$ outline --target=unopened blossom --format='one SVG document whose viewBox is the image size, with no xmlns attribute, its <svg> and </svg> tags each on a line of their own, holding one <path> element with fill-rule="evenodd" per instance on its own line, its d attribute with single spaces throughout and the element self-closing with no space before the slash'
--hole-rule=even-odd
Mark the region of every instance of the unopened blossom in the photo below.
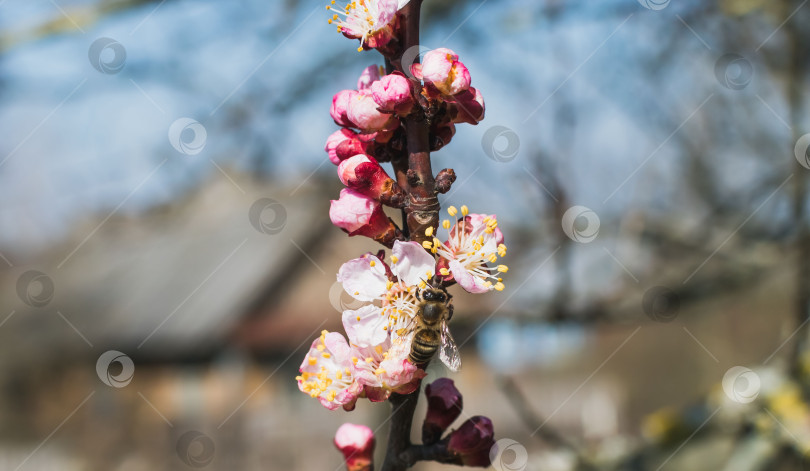
<svg viewBox="0 0 810 471">
<path fill-rule="evenodd" d="M 378 81 L 371 84 L 372 97 L 381 110 L 395 113 L 400 116 L 405 116 L 410 112 L 413 106 L 414 102 L 411 91 L 411 86 L 410 82 L 405 76 L 398 73 L 393 73 L 383 77 Z"/>
<path fill-rule="evenodd" d="M 387 205 L 397 207 L 403 204 L 406 196 L 404 192 L 379 164 L 375 159 L 364 154 L 358 154 L 341 162 L 338 167 L 338 175 L 342 183 L 351 189 L 382 202 Z"/>
<path fill-rule="evenodd" d="M 447 106 L 455 112 L 455 116 L 452 122 L 459 123 L 467 123 L 475 125 L 484 119 L 485 111 L 485 106 L 483 97 L 480 91 L 474 87 L 470 87 L 469 89 L 454 96 L 452 102 Z"/>
<path fill-rule="evenodd" d="M 332 104 L 330 110 L 330 114 L 336 124 L 346 127 L 352 127 L 356 125 L 348 118 L 348 110 L 350 99 L 359 92 L 355 90 L 343 90 L 333 95 Z"/>
<path fill-rule="evenodd" d="M 334 444 L 343 455 L 347 467 L 347 471 L 373 471 L 373 454 L 375 446 L 375 438 L 372 430 L 368 426 L 345 423 L 337 429 L 334 439 Z"/>
<path fill-rule="evenodd" d="M 329 20 L 329 24 L 336 24 L 338 32 L 351 39 L 360 39 L 360 45 L 357 51 L 361 51 L 365 48 L 378 48 L 386 45 L 395 36 L 396 14 L 400 6 L 398 0 L 355 0 L 348 2 L 344 8 L 336 7 L 334 0 L 326 8 L 334 13 Z"/>
<path fill-rule="evenodd" d="M 461 394 L 455 386 L 453 381 L 448 378 L 440 378 L 425 387 L 425 393 L 428 403 L 426 416 L 422 428 L 422 439 L 425 444 L 429 444 L 436 443 L 444 432 L 461 413 L 463 405 L 463 399 Z"/>
<path fill-rule="evenodd" d="M 344 188 L 341 192 L 339 200 L 332 200 L 329 214 L 332 223 L 347 232 L 350 236 L 361 235 L 372 238 L 387 246 L 391 246 L 397 235 L 397 231 L 392 221 L 384 214 L 380 202 L 348 188 Z"/>
<path fill-rule="evenodd" d="M 456 456 L 457 460 L 456 464 L 475 467 L 487 467 L 491 465 L 490 455 L 490 451 L 495 444 L 494 439 L 494 432 L 492 423 L 489 418 L 481 416 L 474 416 L 463 423 L 459 429 L 453 431 L 449 437 L 447 449 Z"/>
<path fill-rule="evenodd" d="M 446 281 L 456 281 L 465 290 L 472 293 L 483 293 L 494 289 L 500 291 L 505 288 L 500 274 L 509 270 L 505 264 L 497 264 L 499 257 L 504 257 L 507 249 L 495 215 L 470 214 L 466 206 L 461 206 L 462 216 L 452 228 L 449 220 L 442 220 L 442 227 L 448 230 L 448 238 L 444 243 L 435 237 L 430 241 L 423 242 L 425 248 L 439 255 L 440 259 L 437 264 L 438 274 Z M 459 211 L 452 206 L 447 209 L 450 216 L 455 217 Z"/>
<path fill-rule="evenodd" d="M 354 125 L 363 131 L 367 132 L 371 132 L 394 128 L 400 123 L 393 115 L 379 111 L 371 90 L 366 89 L 359 91 L 352 95 L 348 102 L 347 117 Z"/>
<path fill-rule="evenodd" d="M 323 406 L 331 410 L 342 407 L 346 410 L 352 410 L 358 396 L 362 391 L 362 386 L 354 377 L 351 349 L 346 340 L 341 334 L 324 330 L 318 339 L 314 341 L 308 353 L 299 370 L 301 374 L 296 379 L 300 390 L 319 400 Z"/>
<path fill-rule="evenodd" d="M 430 51 L 425 54 L 421 64 L 415 64 L 410 68 L 414 76 L 425 81 L 426 83 L 430 83 L 443 94 L 448 95 L 454 95 L 466 90 L 470 87 L 471 79 L 469 72 L 465 65 L 458 60 L 458 55 L 452 50 L 445 48 L 439 48 Z"/>
<path fill-rule="evenodd" d="M 382 136 L 383 132 L 366 134 L 359 133 L 347 128 L 342 128 L 329 136 L 324 149 L 329 156 L 330 161 L 336 165 L 345 160 L 357 154 L 367 154 L 371 152 L 375 143 L 382 143 L 378 139 L 390 139 L 389 135 Z"/>
<path fill-rule="evenodd" d="M 370 88 L 372 84 L 380 79 L 383 74 L 384 76 L 384 71 L 382 67 L 377 65 L 372 65 L 364 69 L 359 78 L 357 84 L 357 89 L 362 90 Z"/>
</svg>

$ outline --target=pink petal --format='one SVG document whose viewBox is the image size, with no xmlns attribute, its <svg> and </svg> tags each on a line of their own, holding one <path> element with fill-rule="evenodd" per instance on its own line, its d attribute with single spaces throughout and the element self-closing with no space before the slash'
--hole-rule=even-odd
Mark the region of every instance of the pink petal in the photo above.
<svg viewBox="0 0 810 471">
<path fill-rule="evenodd" d="M 471 274 L 457 261 L 451 260 L 448 266 L 454 278 L 462 288 L 468 292 L 477 294 L 487 292 L 493 290 L 492 286 L 487 287 L 484 280 Z"/>
</svg>

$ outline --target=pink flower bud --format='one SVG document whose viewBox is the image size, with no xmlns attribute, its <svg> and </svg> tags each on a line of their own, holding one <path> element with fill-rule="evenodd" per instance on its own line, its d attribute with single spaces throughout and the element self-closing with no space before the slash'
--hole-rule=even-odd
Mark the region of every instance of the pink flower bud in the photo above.
<svg viewBox="0 0 810 471">
<path fill-rule="evenodd" d="M 340 426 L 335 435 L 334 444 L 343 455 L 345 460 L 347 471 L 373 471 L 373 455 L 375 444 L 375 438 L 371 429 L 368 426 L 345 423 Z"/>
<path fill-rule="evenodd" d="M 453 95 L 466 90 L 470 87 L 471 78 L 468 70 L 462 62 L 458 61 L 458 57 L 452 50 L 445 48 L 438 48 L 425 54 L 422 64 L 415 64 L 419 67 L 412 67 L 412 71 L 417 77 L 421 76 L 424 81 L 432 83 L 439 91 L 446 95 Z"/>
<path fill-rule="evenodd" d="M 350 99 L 359 92 L 352 90 L 342 90 L 333 96 L 331 109 L 330 110 L 330 114 L 337 125 L 347 127 L 352 127 L 354 125 L 347 115 Z"/>
<path fill-rule="evenodd" d="M 366 89 L 358 92 L 348 101 L 347 117 L 352 123 L 363 131 L 370 132 L 394 128 L 399 123 L 393 115 L 379 112 L 377 103 L 374 101 L 371 90 Z"/>
<path fill-rule="evenodd" d="M 345 188 L 341 191 L 339 200 L 332 200 L 329 214 L 332 222 L 351 236 L 360 235 L 372 238 L 386 246 L 391 247 L 398 234 L 396 228 L 392 222 L 384 213 L 380 202 L 361 194 L 351 189 Z"/>
<path fill-rule="evenodd" d="M 371 85 L 371 89 L 374 101 L 382 110 L 393 112 L 401 116 L 405 116 L 409 113 L 413 106 L 414 101 L 411 92 L 411 86 L 410 82 L 405 76 L 396 73 L 387 75 Z"/>
<path fill-rule="evenodd" d="M 331 134 L 327 139 L 324 149 L 328 154 L 330 160 L 333 164 L 338 165 L 342 159 L 337 156 L 337 149 L 340 144 L 346 141 L 350 141 L 356 133 L 349 129 L 343 128 Z"/>
<path fill-rule="evenodd" d="M 493 427 L 491 420 L 482 416 L 474 416 L 462 424 L 460 428 L 453 431 L 450 435 L 448 445 L 448 450 L 455 454 L 458 459 L 458 464 L 465 466 L 487 467 L 491 465 L 490 454 L 490 450 L 495 443 L 493 438 L 494 434 Z"/>
<path fill-rule="evenodd" d="M 379 164 L 375 159 L 363 154 L 359 154 L 341 162 L 338 168 L 338 175 L 342 183 L 351 189 L 371 198 L 378 200 L 388 205 L 398 207 L 404 200 L 405 194 L 401 189 Z"/>
<path fill-rule="evenodd" d="M 453 96 L 453 103 L 449 104 L 450 108 L 456 111 L 456 115 L 453 121 L 457 123 L 467 123 L 475 125 L 484 119 L 485 111 L 485 106 L 483 97 L 479 90 L 472 87 L 470 89 Z"/>
<path fill-rule="evenodd" d="M 446 378 L 441 378 L 426 386 L 425 391 L 428 403 L 428 410 L 422 428 L 422 439 L 425 444 L 433 444 L 440 440 L 442 434 L 461 413 L 463 405 L 462 395 L 454 385 L 453 380 Z"/>
<path fill-rule="evenodd" d="M 374 142 L 373 136 L 359 134 L 350 129 L 344 128 L 335 132 L 328 137 L 324 150 L 328 153 L 330 161 L 336 165 L 350 157 L 358 154 L 367 153 Z"/>
<path fill-rule="evenodd" d="M 376 65 L 372 65 L 364 69 L 359 78 L 357 84 L 357 89 L 362 90 L 370 88 L 373 83 L 379 80 L 384 72 L 381 66 Z"/>
</svg>

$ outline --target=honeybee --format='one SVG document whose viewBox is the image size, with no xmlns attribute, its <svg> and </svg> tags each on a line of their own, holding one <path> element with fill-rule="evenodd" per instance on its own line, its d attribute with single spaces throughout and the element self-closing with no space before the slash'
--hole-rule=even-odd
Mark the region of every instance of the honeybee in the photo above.
<svg viewBox="0 0 810 471">
<path fill-rule="evenodd" d="M 461 360 L 458 348 L 451 334 L 447 325 L 453 314 L 452 296 L 443 288 L 428 287 L 416 292 L 416 296 L 419 302 L 416 314 L 412 320 L 408 330 L 408 335 L 411 339 L 409 359 L 416 365 L 422 365 L 428 362 L 438 349 L 441 361 L 452 371 L 459 371 L 461 364 Z"/>
</svg>

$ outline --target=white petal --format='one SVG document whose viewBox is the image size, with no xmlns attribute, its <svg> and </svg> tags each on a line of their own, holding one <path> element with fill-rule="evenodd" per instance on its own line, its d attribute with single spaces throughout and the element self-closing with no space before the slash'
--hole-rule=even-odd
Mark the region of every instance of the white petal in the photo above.
<svg viewBox="0 0 810 471">
<path fill-rule="evenodd" d="M 398 261 L 391 268 L 393 273 L 408 286 L 412 286 L 416 285 L 421 281 L 427 281 L 428 277 L 428 273 L 433 274 L 435 270 L 435 258 L 430 254 L 417 242 L 413 241 L 407 242 L 395 241 L 392 251 L 393 255 L 397 257 Z"/>
<path fill-rule="evenodd" d="M 351 343 L 359 347 L 363 348 L 380 344 L 384 342 L 387 338 L 388 334 L 387 328 L 388 324 L 388 316 L 382 314 L 382 309 L 372 305 L 367 305 L 355 310 L 346 310 L 343 314 L 343 324 Z"/>
<path fill-rule="evenodd" d="M 385 293 L 388 280 L 385 275 L 385 269 L 379 259 L 372 256 L 365 258 L 360 258 L 351 260 L 343 264 L 339 270 L 337 280 L 342 283 L 346 292 L 356 299 L 363 301 L 371 301 L 380 297 Z M 370 266 L 373 261 L 375 266 Z"/>
</svg>

